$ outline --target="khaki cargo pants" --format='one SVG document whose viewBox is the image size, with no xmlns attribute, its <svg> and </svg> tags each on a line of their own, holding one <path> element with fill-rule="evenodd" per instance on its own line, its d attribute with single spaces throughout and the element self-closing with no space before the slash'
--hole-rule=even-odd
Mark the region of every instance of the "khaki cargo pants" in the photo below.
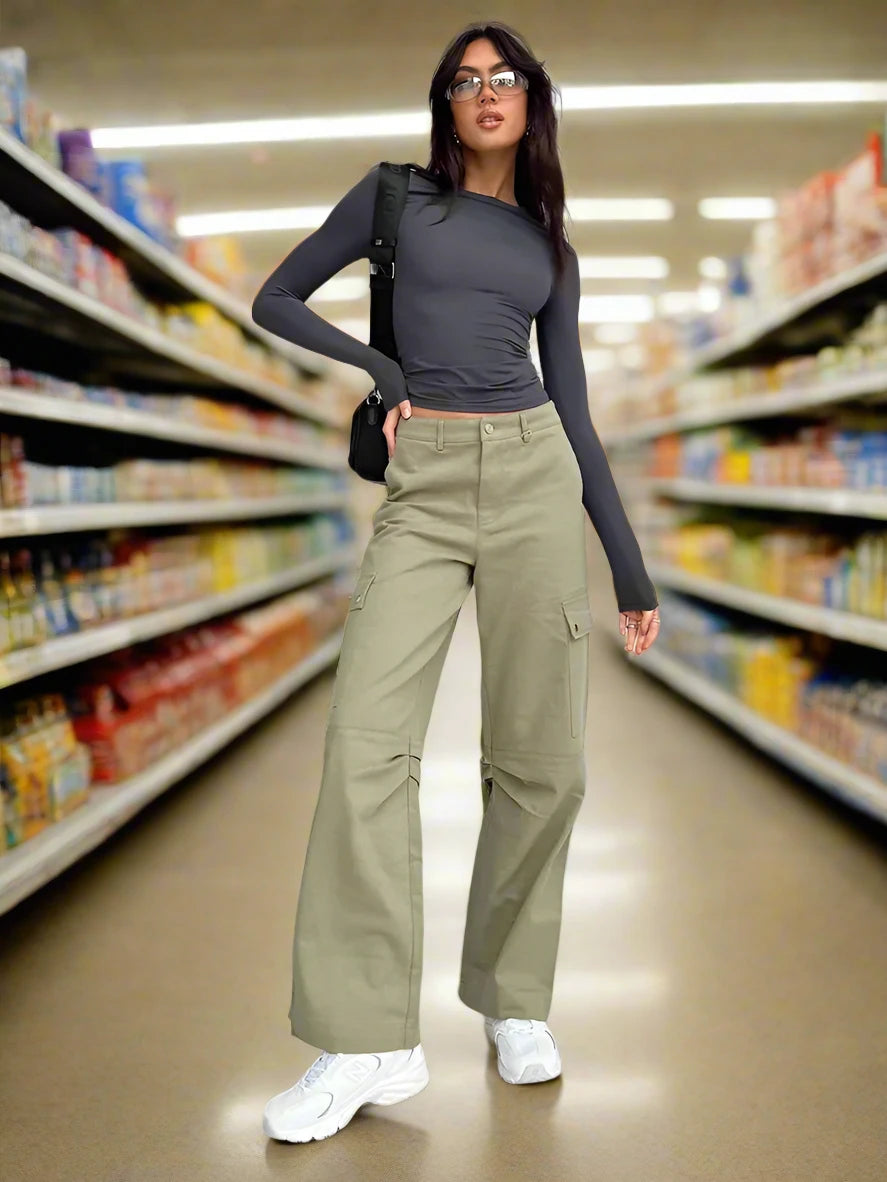
<svg viewBox="0 0 887 1182">
<path fill-rule="evenodd" d="M 583 796 L 590 612 L 587 594 L 585 517 L 580 469 L 552 401 L 524 411 L 461 419 L 415 417 L 398 421 L 396 449 L 386 471 L 387 497 L 379 507 L 352 595 L 329 710 L 321 788 L 311 830 L 296 914 L 290 1018 L 293 1035 L 331 1052 L 370 1052 L 412 1047 L 420 1041 L 419 1006 L 423 929 L 419 789 L 424 740 L 439 677 L 461 605 L 474 584 L 482 662 L 482 716 L 480 782 L 484 807 L 465 925 L 459 997 L 469 1007 L 491 1017 L 548 1017 L 560 929 L 563 878 L 571 829 Z"/>
</svg>

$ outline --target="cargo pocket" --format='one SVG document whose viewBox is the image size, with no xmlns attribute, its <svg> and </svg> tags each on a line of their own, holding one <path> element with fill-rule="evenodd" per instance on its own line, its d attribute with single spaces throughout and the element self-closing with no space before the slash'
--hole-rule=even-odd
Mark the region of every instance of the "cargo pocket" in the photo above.
<svg viewBox="0 0 887 1182">
<path fill-rule="evenodd" d="M 377 572 L 373 571 L 359 576 L 353 593 L 350 600 L 349 611 L 361 610 L 364 607 L 369 590 L 376 577 Z"/>
<path fill-rule="evenodd" d="M 581 735 L 585 726 L 587 709 L 589 635 L 593 621 L 586 593 L 581 591 L 561 602 L 569 633 L 568 650 L 568 671 L 571 735 L 575 738 Z"/>
</svg>

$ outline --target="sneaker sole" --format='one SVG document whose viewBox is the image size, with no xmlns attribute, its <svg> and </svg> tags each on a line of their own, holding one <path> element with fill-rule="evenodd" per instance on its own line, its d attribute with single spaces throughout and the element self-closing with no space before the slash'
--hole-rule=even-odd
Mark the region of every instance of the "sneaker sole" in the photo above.
<svg viewBox="0 0 887 1182">
<path fill-rule="evenodd" d="M 554 1071 L 547 1067 L 540 1061 L 528 1064 L 518 1078 L 512 1078 L 504 1072 L 494 1035 L 490 1029 L 485 1026 L 485 1032 L 490 1045 L 497 1053 L 497 1065 L 500 1076 L 506 1083 L 517 1085 L 547 1082 L 559 1077 L 562 1072 L 562 1065 L 558 1052 Z"/>
<path fill-rule="evenodd" d="M 428 1085 L 430 1077 L 423 1053 L 420 1063 L 412 1066 L 409 1071 L 403 1071 L 386 1079 L 375 1092 L 371 1089 L 336 1115 L 319 1121 L 312 1125 L 292 1133 L 274 1131 L 263 1115 L 263 1130 L 269 1138 L 290 1143 L 302 1143 L 329 1138 L 346 1126 L 361 1107 L 368 1104 L 386 1106 L 402 1102 L 420 1093 Z"/>
</svg>

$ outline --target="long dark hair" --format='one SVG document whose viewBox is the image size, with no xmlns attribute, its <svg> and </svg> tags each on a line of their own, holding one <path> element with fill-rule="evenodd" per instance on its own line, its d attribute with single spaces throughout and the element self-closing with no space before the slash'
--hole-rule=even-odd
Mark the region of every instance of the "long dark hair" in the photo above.
<svg viewBox="0 0 887 1182">
<path fill-rule="evenodd" d="M 564 183 L 557 145 L 557 121 L 553 98 L 561 94 L 549 77 L 543 62 L 535 57 L 525 39 L 512 27 L 500 21 L 471 22 L 453 38 L 444 51 L 431 82 L 429 96 L 432 120 L 429 162 L 425 170 L 450 196 L 464 183 L 464 164 L 461 151 L 453 136 L 450 103 L 445 94 L 467 46 L 477 39 L 487 38 L 494 44 L 504 61 L 528 77 L 527 124 L 530 133 L 520 139 L 515 163 L 515 196 L 519 204 L 540 222 L 548 234 L 558 275 L 562 272 L 567 256 L 564 222 Z"/>
</svg>

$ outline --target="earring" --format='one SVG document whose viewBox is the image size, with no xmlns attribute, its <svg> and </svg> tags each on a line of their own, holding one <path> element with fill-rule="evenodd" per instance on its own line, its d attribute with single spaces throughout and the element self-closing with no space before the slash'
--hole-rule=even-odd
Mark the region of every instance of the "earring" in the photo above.
<svg viewBox="0 0 887 1182">
<path fill-rule="evenodd" d="M 457 144 L 461 144 L 461 142 L 456 132 L 455 128 L 453 128 L 452 131 L 453 136 L 457 143 Z"/>
</svg>

